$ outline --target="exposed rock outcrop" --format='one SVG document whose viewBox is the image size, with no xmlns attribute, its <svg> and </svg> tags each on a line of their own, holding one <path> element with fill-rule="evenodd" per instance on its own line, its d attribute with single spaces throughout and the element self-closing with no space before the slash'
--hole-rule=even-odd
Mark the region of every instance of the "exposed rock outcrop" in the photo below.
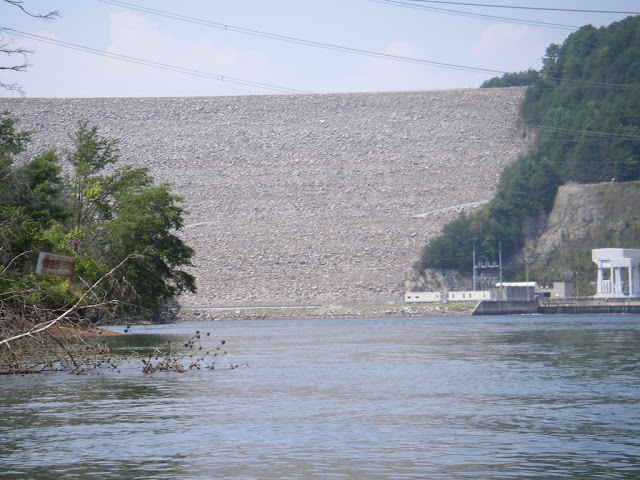
<svg viewBox="0 0 640 480">
<path fill-rule="evenodd" d="M 582 272 L 583 293 L 595 293 L 586 289 L 590 282 L 595 281 L 595 265 L 591 259 L 591 250 L 595 248 L 614 247 L 638 248 L 640 240 L 640 181 L 622 183 L 605 183 L 581 185 L 572 183 L 561 186 L 555 199 L 554 206 L 549 216 L 547 229 L 534 244 L 529 244 L 525 250 L 533 275 L 545 283 L 562 280 L 567 281 L 575 280 L 575 271 Z"/>
<path fill-rule="evenodd" d="M 159 182 L 171 182 L 190 212 L 183 236 L 198 251 L 193 271 L 197 276 L 199 294 L 182 299 L 186 305 L 318 305 L 402 301 L 405 279 L 424 244 L 461 210 L 472 210 L 493 196 L 501 170 L 529 148 L 531 138 L 519 127 L 519 109 L 524 92 L 522 88 L 393 93 L 187 98 L 71 99 L 0 99 L 0 109 L 11 111 L 20 121 L 19 128 L 34 130 L 30 154 L 48 147 L 66 148 L 77 121 L 83 119 L 98 126 L 102 135 L 121 139 L 122 163 L 148 167 Z"/>
</svg>

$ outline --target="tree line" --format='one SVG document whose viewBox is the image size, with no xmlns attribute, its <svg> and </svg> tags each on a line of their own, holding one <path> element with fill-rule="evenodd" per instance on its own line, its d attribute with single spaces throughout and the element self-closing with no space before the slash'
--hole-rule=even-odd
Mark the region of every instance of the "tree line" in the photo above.
<svg viewBox="0 0 640 480">
<path fill-rule="evenodd" d="M 169 184 L 156 184 L 147 169 L 115 165 L 120 159 L 119 141 L 101 136 L 96 127 L 80 120 L 76 131 L 70 134 L 71 148 L 63 152 L 50 149 L 28 160 L 21 158 L 30 140 L 30 132 L 18 131 L 16 119 L 6 112 L 0 115 L 0 321 L 3 327 L 12 322 L 43 322 L 74 305 L 73 316 L 80 320 L 127 318 L 157 320 L 175 314 L 178 308 L 177 297 L 184 292 L 196 292 L 195 278 L 184 269 L 190 265 L 195 251 L 177 235 L 184 224 L 185 211 L 181 205 L 183 199 L 172 192 Z M 75 272 L 72 278 L 35 274 L 35 265 L 40 251 L 75 258 Z M 63 163 L 69 166 L 69 172 L 63 173 Z"/>
<path fill-rule="evenodd" d="M 640 17 L 634 16 L 601 28 L 586 25 L 570 35 L 562 45 L 552 44 L 547 48 L 541 71 L 532 69 L 489 80 L 483 84 L 484 88 L 519 86 L 527 86 L 521 111 L 524 127 L 536 129 L 539 137 L 536 147 L 520 158 L 502 173 L 495 197 L 482 208 L 470 215 L 463 215 L 444 227 L 441 235 L 427 243 L 415 268 L 420 271 L 431 268 L 454 269 L 466 274 L 472 271 L 472 251 L 474 242 L 479 258 L 496 259 L 499 241 L 506 259 L 512 258 L 521 250 L 527 239 L 536 239 L 544 230 L 558 187 L 566 182 L 589 183 L 611 181 L 620 182 L 640 179 L 640 52 Z"/>
</svg>

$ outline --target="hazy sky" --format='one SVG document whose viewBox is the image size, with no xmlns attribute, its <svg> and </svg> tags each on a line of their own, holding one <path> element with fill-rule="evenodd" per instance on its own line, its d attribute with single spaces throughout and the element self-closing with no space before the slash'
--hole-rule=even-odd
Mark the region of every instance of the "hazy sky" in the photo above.
<svg viewBox="0 0 640 480">
<path fill-rule="evenodd" d="M 29 58 L 31 66 L 26 73 L 0 72 L 3 83 L 19 82 L 27 97 L 202 96 L 275 93 L 266 86 L 313 93 L 371 91 L 429 90 L 475 87 L 498 73 L 463 70 L 461 66 L 507 73 L 538 67 L 549 43 L 562 43 L 573 30 L 584 24 L 607 25 L 629 15 L 623 13 L 609 14 L 490 7 L 496 5 L 547 7 L 557 9 L 640 11 L 640 0 L 477 0 L 435 3 L 415 0 L 132 0 L 121 2 L 101 0 L 24 0 L 24 6 L 36 12 L 60 11 L 61 17 L 50 22 L 31 18 L 4 2 L 0 2 L 0 25 L 42 38 L 16 36 L 16 32 L 4 31 L 4 40 L 34 51 Z M 354 54 L 356 50 L 415 59 L 417 63 Z M 131 62 L 147 61 L 163 65 L 162 69 Z M 276 40 L 273 35 L 289 37 L 299 42 Z M 238 85 L 235 81 L 254 82 L 261 85 Z M 40 39 L 63 42 L 66 46 L 44 42 Z M 7 91 L 0 91 L 0 96 L 17 96 Z M 117 54 L 121 59 L 108 58 L 105 54 Z M 461 3 L 486 4 L 482 8 Z M 347 52 L 325 46 L 346 47 Z M 163 11 L 154 13 L 137 8 Z M 432 62 L 450 66 L 433 66 Z M 133 61 L 122 61 L 122 55 Z M 187 69 L 198 76 L 186 74 Z"/>
</svg>

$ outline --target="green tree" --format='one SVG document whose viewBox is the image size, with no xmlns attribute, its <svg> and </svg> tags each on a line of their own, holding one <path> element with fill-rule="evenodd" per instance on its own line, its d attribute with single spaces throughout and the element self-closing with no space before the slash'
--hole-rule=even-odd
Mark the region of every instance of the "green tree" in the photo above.
<svg viewBox="0 0 640 480">
<path fill-rule="evenodd" d="M 543 66 L 540 73 L 542 77 L 550 78 L 552 79 L 556 77 L 557 73 L 556 66 L 558 59 L 560 55 L 561 49 L 560 45 L 553 43 L 547 47 L 544 58 L 543 56 L 542 63 Z"/>
<path fill-rule="evenodd" d="M 27 315 L 26 311 L 36 312 L 40 309 L 59 308 L 75 298 L 75 292 L 66 287 L 64 279 L 38 277 L 33 274 L 38 251 L 58 251 L 64 248 L 64 229 L 60 223 L 67 218 L 66 203 L 64 197 L 64 183 L 56 154 L 50 150 L 18 167 L 13 166 L 14 156 L 23 152 L 29 137 L 29 133 L 16 131 L 16 120 L 5 113 L 0 125 L 0 161 L 2 165 L 2 179 L 0 193 L 0 318 L 5 318 L 6 309 L 19 311 L 21 316 Z"/>
<path fill-rule="evenodd" d="M 170 192 L 169 185 L 163 184 L 131 191 L 127 189 L 118 195 L 113 219 L 104 224 L 102 240 L 109 248 L 103 248 L 105 261 L 109 266 L 134 252 L 141 253 L 123 267 L 121 272 L 126 282 L 126 292 L 131 292 L 127 299 L 130 305 L 143 308 L 152 313 L 155 318 L 169 313 L 175 297 L 184 292 L 195 292 L 195 278 L 181 268 L 190 265 L 195 251 L 186 245 L 175 233 L 183 227 L 184 210 L 180 205 L 182 198 Z"/>
<path fill-rule="evenodd" d="M 7 111 L 0 115 L 0 242 L 0 258 L 3 265 L 7 265 L 17 254 L 16 250 L 19 244 L 24 244 L 23 238 L 26 232 L 23 226 L 24 221 L 18 201 L 18 183 L 14 174 L 13 161 L 15 156 L 23 151 L 30 137 L 29 132 L 19 132 L 16 128 L 16 121 Z"/>
<path fill-rule="evenodd" d="M 462 212 L 457 219 L 444 226 L 442 235 L 431 242 L 423 249 L 421 263 L 423 269 L 430 268 L 456 269 L 462 271 L 471 271 L 472 267 L 471 254 L 473 246 L 474 236 L 471 230 L 471 219 Z"/>
<path fill-rule="evenodd" d="M 195 291 L 195 278 L 183 269 L 190 266 L 194 251 L 178 236 L 186 211 L 181 207 L 182 198 L 172 193 L 169 184 L 155 185 L 147 169 L 128 166 L 117 166 L 119 155 L 118 141 L 101 136 L 96 128 L 85 122 L 79 122 L 77 131 L 70 135 L 74 147 L 65 154 L 73 169 L 70 179 L 63 178 L 58 155 L 50 150 L 15 168 L 13 157 L 23 150 L 29 134 L 16 132 L 14 119 L 7 115 L 0 124 L 0 157 L 3 167 L 3 180 L 0 195 L 0 258 L 2 262 L 0 281 L 0 306 L 9 298 L 16 299 L 15 305 L 30 305 L 36 308 L 60 308 L 81 298 L 89 287 L 117 267 L 118 275 L 108 275 L 101 283 L 99 296 L 86 297 L 83 305 L 96 302 L 110 307 L 111 315 L 134 315 L 157 319 L 171 310 L 180 294 Z M 77 279 L 70 284 L 64 279 L 33 275 L 35 257 L 42 251 L 75 256 Z"/>
<path fill-rule="evenodd" d="M 116 163 L 119 158 L 118 140 L 104 138 L 98 135 L 97 126 L 90 127 L 87 121 L 79 121 L 77 130 L 69 136 L 73 143 L 73 149 L 66 155 L 73 168 L 73 175 L 71 181 L 73 191 L 70 201 L 70 209 L 72 213 L 71 229 L 72 235 L 72 247 L 76 254 L 80 254 L 83 245 L 91 245 L 93 238 L 86 239 L 88 230 L 98 222 L 109 217 L 111 211 L 110 196 L 113 192 L 113 183 L 112 178 L 101 174 L 107 167 Z"/>
<path fill-rule="evenodd" d="M 97 129 L 82 121 L 72 137 L 74 148 L 67 154 L 74 171 L 70 179 L 63 178 L 58 156 L 54 151 L 48 151 L 16 167 L 13 163 L 15 155 L 23 152 L 29 133 L 16 131 L 14 119 L 4 113 L 0 119 L 0 316 L 0 362 L 1 370 L 22 373 L 48 368 L 60 368 L 78 371 L 88 365 L 104 365 L 107 351 L 102 344 L 81 343 L 81 337 L 69 341 L 55 337 L 48 332 L 52 327 L 66 325 L 75 329 L 91 320 L 111 317 L 161 320 L 177 312 L 177 296 L 185 292 L 195 292 L 195 278 L 182 268 L 190 265 L 194 252 L 178 235 L 186 212 L 181 206 L 182 198 L 172 193 L 168 184 L 155 185 L 146 168 L 116 167 L 119 142 L 99 136 Z M 76 256 L 76 274 L 73 279 L 34 273 L 36 254 L 43 251 Z M 172 352 L 171 359 L 156 359 L 163 367 L 183 371 L 183 367 Z M 158 369 L 149 358 L 144 367 L 146 373 Z M 190 368 L 201 365 L 198 359 Z"/>
<path fill-rule="evenodd" d="M 534 232 L 540 233 L 541 225 L 552 207 L 558 186 L 569 181 L 587 183 L 610 181 L 630 181 L 640 179 L 640 85 L 640 16 L 629 17 L 606 28 L 583 27 L 569 36 L 562 45 L 552 44 L 547 48 L 539 76 L 526 92 L 522 108 L 523 123 L 539 127 L 540 136 L 537 146 L 506 169 L 501 178 L 495 198 L 470 218 L 470 234 L 476 241 L 480 252 L 487 252 L 501 240 L 506 258 L 515 255 Z M 422 268 L 454 268 L 464 271 L 465 265 L 447 260 L 456 252 L 467 252 L 469 243 L 446 225 L 441 236 L 431 241 L 423 251 Z M 522 72 L 491 80 L 487 86 L 503 86 L 522 77 Z"/>
<path fill-rule="evenodd" d="M 89 284 L 128 257 L 133 258 L 121 268 L 117 279 L 112 277 L 105 287 L 106 296 L 119 299 L 119 313 L 148 315 L 157 318 L 166 306 L 174 304 L 177 296 L 186 292 L 195 292 L 195 278 L 181 268 L 190 265 L 194 252 L 175 233 L 183 227 L 184 210 L 180 205 L 182 198 L 171 193 L 169 184 L 155 186 L 146 168 L 116 167 L 119 156 L 118 141 L 100 136 L 96 127 L 90 127 L 87 122 L 79 122 L 78 130 L 71 136 L 75 148 L 67 155 L 74 170 L 71 182 L 73 186 L 71 200 L 70 246 L 78 257 L 78 272 Z"/>
<path fill-rule="evenodd" d="M 10 181 L 11 169 L 13 162 L 13 157 L 23 151 L 30 137 L 30 132 L 24 131 L 20 132 L 16 131 L 16 120 L 10 116 L 9 112 L 0 112 L 0 202 L 5 202 L 9 199 L 13 185 Z"/>
<path fill-rule="evenodd" d="M 17 202 L 22 208 L 22 212 L 45 226 L 49 222 L 56 221 L 61 222 L 66 220 L 69 216 L 64 196 L 64 180 L 61 173 L 62 169 L 55 151 L 51 150 L 40 155 L 20 168 L 16 169 L 14 174 L 17 185 Z"/>
<path fill-rule="evenodd" d="M 529 68 L 528 70 L 517 73 L 506 73 L 501 77 L 495 77 L 483 82 L 480 86 L 480 88 L 501 88 L 523 86 L 528 86 L 534 84 L 540 76 L 539 72 L 533 68 Z"/>
</svg>

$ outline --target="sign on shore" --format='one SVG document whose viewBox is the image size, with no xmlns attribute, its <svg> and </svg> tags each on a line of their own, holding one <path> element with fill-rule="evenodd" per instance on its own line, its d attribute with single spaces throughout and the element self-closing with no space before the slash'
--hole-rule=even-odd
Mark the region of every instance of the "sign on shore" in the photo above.
<svg viewBox="0 0 640 480">
<path fill-rule="evenodd" d="M 76 258 L 72 257 L 52 254 L 44 252 L 40 252 L 36 268 L 36 274 L 41 274 L 52 275 L 69 278 L 73 276 Z"/>
</svg>

